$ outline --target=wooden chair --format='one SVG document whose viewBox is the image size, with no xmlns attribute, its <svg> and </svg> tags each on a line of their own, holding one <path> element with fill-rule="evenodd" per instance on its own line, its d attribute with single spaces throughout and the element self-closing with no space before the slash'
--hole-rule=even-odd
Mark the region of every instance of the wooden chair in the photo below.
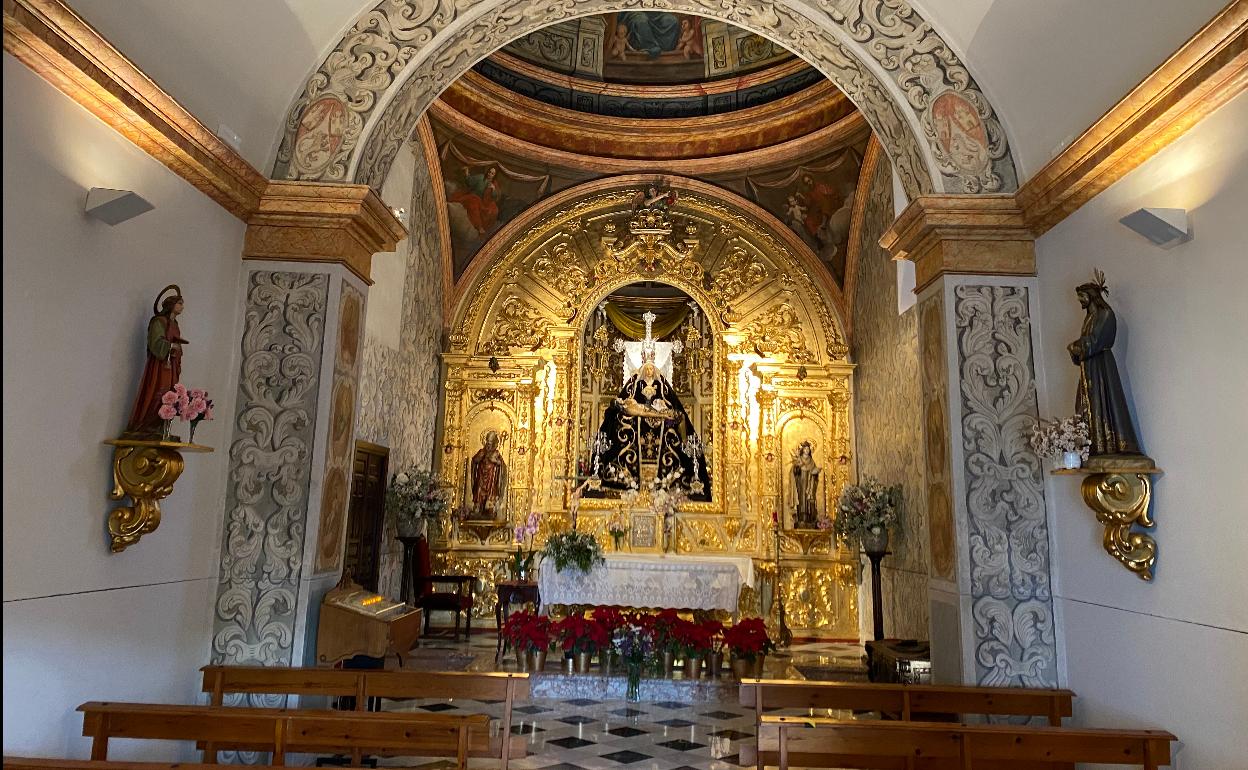
<svg viewBox="0 0 1248 770">
<path fill-rule="evenodd" d="M 432 563 L 427 539 L 421 536 L 416 545 L 416 569 L 413 576 L 415 583 L 413 593 L 414 599 L 413 603 L 424 611 L 424 633 L 428 636 L 431 611 L 452 611 L 455 616 L 454 638 L 458 639 L 461 612 L 465 617 L 465 629 L 466 639 L 471 633 L 471 621 L 474 604 L 474 590 L 476 578 L 472 576 L 432 574 Z M 453 585 L 454 590 L 448 591 L 437 589 Z"/>
<path fill-rule="evenodd" d="M 407 671 L 376 669 L 347 669 L 235 666 L 206 666 L 200 669 L 203 674 L 202 691 L 209 694 L 211 705 L 221 706 L 226 694 L 276 694 L 335 697 L 354 696 L 356 711 L 364 711 L 366 702 L 374 698 L 401 699 L 430 698 L 503 701 L 503 711 L 497 738 L 491 738 L 487 727 L 484 748 L 474 733 L 469 756 L 499 758 L 501 770 L 507 770 L 510 759 L 526 757 L 527 745 L 523 735 L 512 735 L 513 708 L 516 700 L 528 700 L 531 692 L 529 674 L 501 672 L 480 673 Z"/>
<path fill-rule="evenodd" d="M 776 727 L 779 741 L 778 769 L 787 770 L 791 765 L 807 768 L 868 768 L 872 770 L 970 770 L 1007 767 L 1013 770 L 1048 769 L 1060 764 L 1093 763 L 1139 766 L 1152 770 L 1170 763 L 1170 742 L 1177 739 L 1171 733 L 1155 730 L 1127 730 L 956 724 L 873 720 L 851 721 L 820 718 L 764 715 L 763 725 Z"/>
<path fill-rule="evenodd" d="M 106 760 L 110 738 L 193 741 L 204 750 L 204 763 L 215 764 L 220 750 L 273 752 L 272 764 L 282 767 L 288 753 L 348 754 L 357 767 L 365 754 L 392 756 L 455 756 L 458 770 L 466 770 L 468 756 L 488 741 L 488 716 L 481 714 L 418 714 L 246 708 L 129 703 L 89 702 L 77 708 L 84 713 L 83 735 L 92 738 L 91 760 Z"/>
<path fill-rule="evenodd" d="M 739 692 L 740 703 L 755 709 L 756 743 L 743 745 L 740 756 L 743 762 L 753 762 L 758 769 L 779 762 L 779 741 L 775 726 L 764 720 L 764 711 L 777 708 L 830 709 L 880 712 L 884 717 L 903 720 L 958 721 L 965 713 L 1001 716 L 1044 716 L 1051 726 L 1061 726 L 1063 717 L 1072 715 L 1074 692 L 1063 689 L 1034 689 L 789 680 L 769 680 L 748 678 L 742 680 Z"/>
</svg>

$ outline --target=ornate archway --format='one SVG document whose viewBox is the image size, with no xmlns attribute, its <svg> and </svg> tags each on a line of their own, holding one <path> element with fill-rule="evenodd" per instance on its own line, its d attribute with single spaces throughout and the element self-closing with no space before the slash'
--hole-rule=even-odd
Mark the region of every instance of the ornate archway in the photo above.
<svg viewBox="0 0 1248 770">
<path fill-rule="evenodd" d="M 1008 192 L 1017 188 L 1017 175 L 1003 129 L 991 105 L 953 50 L 911 6 L 901 0 L 838 0 L 813 7 L 790 0 L 744 0 L 727 5 L 709 0 L 665 0 L 660 3 L 640 3 L 636 0 L 589 0 L 573 3 L 508 0 L 464 4 L 448 0 L 384 0 L 361 17 L 313 73 L 289 111 L 273 173 L 275 178 L 364 182 L 379 189 L 400 146 L 411 137 L 422 114 L 439 93 L 492 50 L 544 26 L 587 15 L 646 7 L 720 19 L 775 41 L 796 53 L 831 79 L 868 118 L 909 196 L 936 191 L 963 193 Z"/>
<path fill-rule="evenodd" d="M 568 527 L 570 493 L 593 412 L 582 399 L 589 323 L 599 303 L 625 285 L 642 282 L 665 284 L 692 298 L 705 314 L 705 398 L 697 406 L 712 490 L 711 500 L 682 505 L 675 538 L 681 553 L 742 553 L 764 560 L 771 552 L 771 515 L 791 509 L 790 456 L 803 441 L 814 444 L 826 478 L 820 510 L 828 511 L 853 472 L 851 374 L 838 301 L 815 276 L 822 270 L 813 254 L 780 223 L 738 196 L 692 179 L 666 178 L 678 198 L 668 211 L 637 208 L 635 194 L 661 177 L 636 175 L 594 181 L 560 193 L 520 217 L 484 249 L 457 289 L 445 366 L 445 403 L 438 435 L 440 473 L 454 485 L 456 507 L 469 498 L 471 460 L 489 431 L 499 435 L 510 481 L 507 520 L 461 525 L 437 548 L 457 569 L 470 570 L 489 582 L 511 546 L 510 527 L 535 510 L 545 512 L 546 532 Z M 825 531 L 784 531 L 781 548 L 803 566 L 787 574 L 790 622 L 805 629 L 828 625 L 850 636 L 856 627 L 852 566 Z M 582 499 L 579 529 L 599 534 L 619 502 Z M 648 512 L 632 510 L 630 522 L 638 531 L 655 531 Z M 637 541 L 639 551 L 659 547 L 652 541 Z"/>
</svg>

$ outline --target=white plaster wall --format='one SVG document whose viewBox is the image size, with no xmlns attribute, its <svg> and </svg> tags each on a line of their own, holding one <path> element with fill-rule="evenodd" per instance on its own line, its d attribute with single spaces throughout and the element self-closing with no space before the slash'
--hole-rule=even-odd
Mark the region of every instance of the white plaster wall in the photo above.
<svg viewBox="0 0 1248 770">
<path fill-rule="evenodd" d="M 913 4 L 955 50 L 997 110 L 1013 148 L 1021 182 L 1031 176 L 1067 142 L 1080 134 L 1226 6 L 1226 0 L 1020 0 L 911 0 Z"/>
<path fill-rule="evenodd" d="M 3 491 L 4 753 L 87 756 L 76 706 L 92 698 L 194 702 L 198 667 L 207 662 L 225 485 L 226 449 L 237 364 L 237 302 L 241 269 L 242 223 L 5 54 L 3 68 L 4 487 Z M 217 421 L 200 424 L 197 441 L 218 448 L 213 454 L 190 455 L 173 495 L 163 502 L 161 526 L 122 554 L 109 552 L 104 519 L 111 508 L 111 448 L 100 444 L 125 428 L 143 365 L 143 341 L 154 295 L 167 283 L 179 283 L 186 298 L 184 383 L 207 388 L 216 402 Z M 85 217 L 82 205 L 91 186 L 131 189 L 155 204 L 156 209 L 115 227 Z M 116 755 L 123 758 L 139 750 L 121 743 Z"/>
<path fill-rule="evenodd" d="M 1072 287 L 1091 278 L 1093 266 L 1105 270 L 1119 325 L 1115 354 L 1144 447 L 1166 473 L 1155 482 L 1154 506 L 1158 559 L 1154 582 L 1139 580 L 1102 551 L 1101 530 L 1080 498 L 1077 479 L 1049 476 L 1046 489 L 1054 525 L 1055 595 L 1064 620 L 1069 685 L 1078 695 L 1076 716 L 1083 725 L 1165 727 L 1180 737 L 1179 769 L 1241 767 L 1245 756 L 1243 726 L 1248 720 L 1248 605 L 1242 598 L 1248 582 L 1244 556 L 1248 549 L 1248 501 L 1243 492 L 1243 450 L 1248 432 L 1248 407 L 1244 399 L 1248 370 L 1248 304 L 1243 301 L 1248 269 L 1248 96 L 1240 95 L 1038 240 L 1043 360 L 1047 387 L 1040 404 L 1045 416 L 1072 414 L 1077 375 L 1064 346 L 1078 336 L 1082 315 Z M 1188 208 L 1195 240 L 1168 251 L 1159 249 L 1118 223 L 1120 217 L 1142 206 Z"/>
</svg>

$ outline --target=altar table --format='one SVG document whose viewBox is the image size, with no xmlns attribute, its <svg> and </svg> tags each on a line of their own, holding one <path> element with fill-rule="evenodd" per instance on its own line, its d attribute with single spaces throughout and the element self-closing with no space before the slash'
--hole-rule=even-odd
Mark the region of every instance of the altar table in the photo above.
<svg viewBox="0 0 1248 770">
<path fill-rule="evenodd" d="M 754 587 L 754 570 L 752 558 L 744 556 L 655 555 L 612 554 L 605 557 L 606 561 L 586 574 L 572 568 L 557 572 L 551 563 L 543 564 L 539 576 L 539 591 L 543 605 L 599 605 L 631 607 L 737 611 L 741 585 Z"/>
</svg>

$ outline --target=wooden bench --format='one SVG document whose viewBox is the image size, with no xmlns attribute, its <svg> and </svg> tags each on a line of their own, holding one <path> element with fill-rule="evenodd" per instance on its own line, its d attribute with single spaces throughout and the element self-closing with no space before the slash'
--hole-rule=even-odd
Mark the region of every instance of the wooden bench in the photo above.
<svg viewBox="0 0 1248 770">
<path fill-rule="evenodd" d="M 497 673 L 436 672 L 371 669 L 352 669 L 220 666 L 204 666 L 202 692 L 209 693 L 211 705 L 221 706 L 226 694 L 280 694 L 310 696 L 354 697 L 356 711 L 364 711 L 369 698 L 407 699 L 428 698 L 503 701 L 503 712 L 497 740 L 489 738 L 486 727 L 487 748 L 482 749 L 475 735 L 470 756 L 500 758 L 501 770 L 507 770 L 510 759 L 526 757 L 527 743 L 523 735 L 512 735 L 513 708 L 516 700 L 528 700 L 531 691 L 528 673 Z"/>
<path fill-rule="evenodd" d="M 396 756 L 455 756 L 459 770 L 464 770 L 475 747 L 480 753 L 482 738 L 488 745 L 488 716 L 480 714 L 449 715 L 284 709 L 230 708 L 159 704 L 88 702 L 77 708 L 84 713 L 83 735 L 92 738 L 91 760 L 106 760 L 110 738 L 193 741 L 204 749 L 204 763 L 215 764 L 220 750 L 273 752 L 272 765 L 284 766 L 287 752 L 349 755 L 357 766 L 365 754 Z"/>
<path fill-rule="evenodd" d="M 766 709 L 786 708 L 876 711 L 907 721 L 918 719 L 958 721 L 963 714 L 978 714 L 1002 716 L 1043 716 L 1051 726 L 1061 726 L 1061 720 L 1073 713 L 1073 692 L 1062 689 L 1034 689 L 785 680 L 746 679 L 742 680 L 739 692 L 740 704 L 755 708 L 756 745 L 743 744 L 740 758 L 747 764 L 753 761 L 758 769 L 779 762 L 779 747 L 776 729 L 765 726 L 763 718 Z"/>
<path fill-rule="evenodd" d="M 968 770 L 1005 767 L 1021 770 L 1081 762 L 1139 766 L 1152 770 L 1170 763 L 1170 742 L 1177 739 L 1166 731 L 1090 729 L 864 720 L 860 721 L 764 715 L 763 724 L 777 728 L 779 743 L 779 770 L 786 770 L 792 765 L 814 768 L 870 768 L 874 770 Z"/>
</svg>

